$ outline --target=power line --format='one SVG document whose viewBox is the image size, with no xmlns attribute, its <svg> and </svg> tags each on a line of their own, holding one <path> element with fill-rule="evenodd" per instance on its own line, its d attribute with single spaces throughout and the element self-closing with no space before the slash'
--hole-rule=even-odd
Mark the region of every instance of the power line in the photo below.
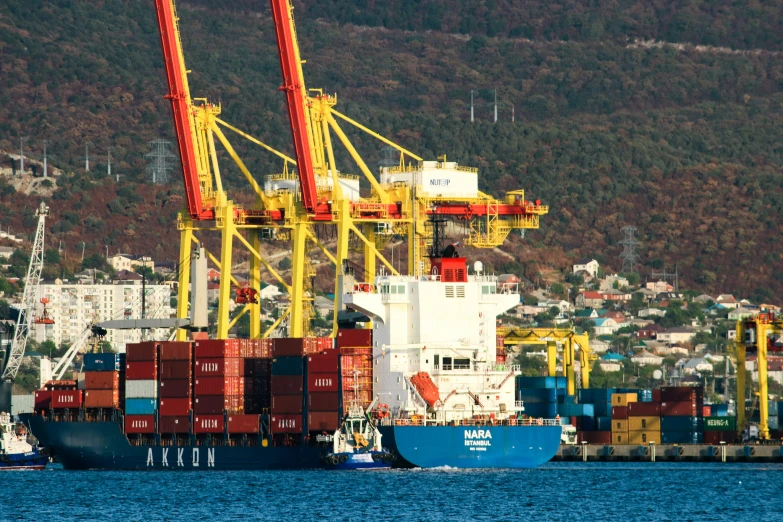
<svg viewBox="0 0 783 522">
<path fill-rule="evenodd" d="M 623 250 L 619 257 L 622 261 L 621 273 L 629 274 L 636 271 L 639 256 L 637 249 L 641 246 L 641 242 L 636 239 L 635 234 L 638 229 L 633 226 L 627 226 L 622 229 L 624 235 L 624 239 L 618 243 L 623 246 Z"/>
<path fill-rule="evenodd" d="M 151 180 L 153 184 L 163 184 L 167 183 L 169 178 L 168 174 L 174 167 L 174 161 L 177 157 L 169 151 L 169 147 L 171 146 L 171 142 L 161 139 L 157 139 L 147 143 L 153 151 L 143 156 L 149 161 L 146 171 L 151 175 Z"/>
</svg>

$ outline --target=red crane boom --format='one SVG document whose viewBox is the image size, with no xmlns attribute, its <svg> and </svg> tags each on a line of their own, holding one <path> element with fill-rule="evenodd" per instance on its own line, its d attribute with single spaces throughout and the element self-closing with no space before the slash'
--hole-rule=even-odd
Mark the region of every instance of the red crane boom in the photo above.
<svg viewBox="0 0 783 522">
<path fill-rule="evenodd" d="M 288 0 L 270 0 L 277 40 L 283 83 L 279 89 L 285 92 L 291 131 L 295 150 L 303 206 L 308 213 L 315 213 L 318 200 L 314 169 L 314 163 L 311 153 L 311 146 L 307 130 L 307 117 L 305 105 L 307 101 L 302 87 L 304 83 L 300 73 L 297 50 L 290 5 Z"/>
<path fill-rule="evenodd" d="M 186 193 L 188 212 L 192 219 L 198 220 L 207 217 L 203 212 L 203 205 L 197 168 L 197 163 L 189 117 L 190 101 L 186 93 L 186 80 L 183 76 L 185 71 L 178 47 L 176 26 L 174 10 L 171 0 L 155 0 L 155 5 L 157 16 L 169 93 L 165 96 L 171 103 L 175 132 L 181 160 Z"/>
</svg>

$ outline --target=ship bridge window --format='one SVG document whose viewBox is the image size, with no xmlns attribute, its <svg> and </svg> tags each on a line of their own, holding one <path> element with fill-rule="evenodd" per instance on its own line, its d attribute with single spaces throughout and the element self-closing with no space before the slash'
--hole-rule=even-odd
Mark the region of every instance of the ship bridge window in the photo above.
<svg viewBox="0 0 783 522">
<path fill-rule="evenodd" d="M 491 285 L 482 285 L 482 294 L 484 295 L 495 294 L 496 292 L 496 287 Z"/>
<path fill-rule="evenodd" d="M 455 358 L 454 361 L 454 368 L 457 369 L 470 369 L 471 365 L 471 360 L 468 358 Z"/>
</svg>

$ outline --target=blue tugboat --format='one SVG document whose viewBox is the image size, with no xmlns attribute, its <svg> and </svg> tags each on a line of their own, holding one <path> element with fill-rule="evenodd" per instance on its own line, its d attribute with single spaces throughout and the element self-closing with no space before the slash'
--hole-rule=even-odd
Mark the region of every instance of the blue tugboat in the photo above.
<svg viewBox="0 0 783 522">
<path fill-rule="evenodd" d="M 11 415 L 3 412 L 0 416 L 0 470 L 13 470 L 26 469 L 43 470 L 48 462 L 48 456 L 44 450 L 35 445 L 30 444 L 27 440 L 27 428 L 21 423 L 14 424 L 11 420 Z"/>
</svg>

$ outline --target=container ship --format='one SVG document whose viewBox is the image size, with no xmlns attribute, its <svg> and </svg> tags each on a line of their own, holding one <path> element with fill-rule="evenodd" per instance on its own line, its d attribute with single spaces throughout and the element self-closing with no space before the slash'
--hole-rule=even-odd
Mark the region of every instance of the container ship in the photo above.
<svg viewBox="0 0 783 522">
<path fill-rule="evenodd" d="M 433 257 L 431 273 L 419 277 L 381 275 L 372 282 L 357 282 L 350 273 L 344 276 L 343 304 L 371 319 L 372 328 L 339 329 L 336 338 L 303 338 L 199 340 L 188 342 L 146 342 L 128 345 L 125 354 L 86 353 L 76 381 L 52 381 L 36 393 L 34 413 L 21 416 L 44 446 L 68 469 L 295 469 L 329 467 L 324 460 L 350 407 L 358 404 L 377 426 L 383 446 L 397 467 L 530 468 L 549 461 L 558 450 L 562 430 L 558 419 L 526 415 L 523 403 L 517 399 L 518 368 L 507 364 L 496 343 L 496 317 L 520 302 L 514 288 L 499 288 L 496 277 L 483 274 L 479 262 L 470 276 L 465 257 Z"/>
</svg>

